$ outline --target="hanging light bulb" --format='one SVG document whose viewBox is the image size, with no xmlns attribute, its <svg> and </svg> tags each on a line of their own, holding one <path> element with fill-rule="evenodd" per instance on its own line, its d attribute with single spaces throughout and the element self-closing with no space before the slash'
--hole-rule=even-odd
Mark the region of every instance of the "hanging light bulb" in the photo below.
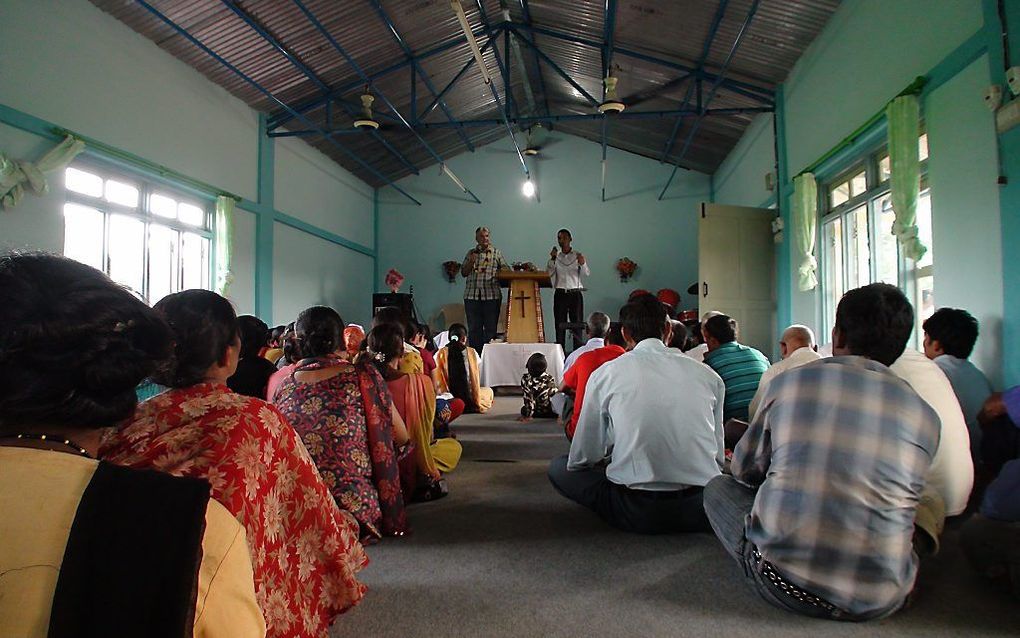
<svg viewBox="0 0 1020 638">
<path fill-rule="evenodd" d="M 535 184 L 529 179 L 523 183 L 522 188 L 522 192 L 524 196 L 530 198 L 535 195 Z"/>
</svg>

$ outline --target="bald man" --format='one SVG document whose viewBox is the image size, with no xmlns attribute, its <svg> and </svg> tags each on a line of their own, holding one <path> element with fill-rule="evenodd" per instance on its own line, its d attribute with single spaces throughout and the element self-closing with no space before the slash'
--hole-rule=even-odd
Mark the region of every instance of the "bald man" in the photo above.
<svg viewBox="0 0 1020 638">
<path fill-rule="evenodd" d="M 758 388 L 749 406 L 749 420 L 753 418 L 769 383 L 775 376 L 783 372 L 820 359 L 812 330 L 804 325 L 795 324 L 788 327 L 781 336 L 780 345 L 782 360 L 770 366 L 763 374 L 760 380 Z"/>
</svg>

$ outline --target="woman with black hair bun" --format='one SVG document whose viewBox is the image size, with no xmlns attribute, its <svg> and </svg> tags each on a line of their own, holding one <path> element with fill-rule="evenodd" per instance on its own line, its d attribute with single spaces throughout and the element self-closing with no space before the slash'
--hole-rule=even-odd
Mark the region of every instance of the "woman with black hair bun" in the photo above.
<svg viewBox="0 0 1020 638">
<path fill-rule="evenodd" d="M 42 254 L 13 254 L 0 258 L 0 457 L 0 635 L 30 637 L 84 635 L 206 636 L 265 635 L 265 625 L 257 603 L 244 529 L 210 494 L 210 483 L 153 472 L 132 470 L 97 461 L 102 429 L 129 418 L 136 407 L 135 387 L 169 355 L 172 335 L 166 323 L 157 313 L 98 271 L 70 259 Z"/>
<path fill-rule="evenodd" d="M 265 617 L 269 636 L 324 636 L 337 615 L 360 601 L 365 589 L 355 576 L 367 563 L 354 518 L 338 508 L 297 435 L 276 408 L 259 399 L 236 394 L 225 383 L 235 372 L 241 347 L 237 317 L 229 302 L 218 294 L 202 290 L 189 290 L 164 297 L 154 308 L 169 322 L 175 341 L 173 358 L 151 378 L 171 389 L 141 404 L 130 424 L 104 438 L 101 452 L 107 460 L 132 467 L 150 468 L 173 474 L 207 479 L 212 484 L 212 493 L 246 528 L 253 561 L 255 588 Z"/>
<path fill-rule="evenodd" d="M 409 441 L 406 429 L 395 410 L 386 384 L 374 367 L 363 363 L 353 364 L 347 360 L 343 320 L 334 309 L 316 305 L 301 312 L 296 321 L 296 338 L 302 359 L 275 391 L 274 402 L 298 433 L 328 484 L 337 503 L 357 518 L 363 541 L 377 540 L 385 535 L 401 536 L 408 530 L 398 466 L 397 446 L 403 448 Z"/>
<path fill-rule="evenodd" d="M 268 379 L 278 370 L 274 364 L 259 354 L 265 346 L 269 332 L 268 326 L 260 318 L 250 315 L 242 315 L 237 318 L 241 343 L 237 368 L 234 374 L 227 379 L 227 386 L 239 394 L 263 399 L 266 395 Z"/>
<path fill-rule="evenodd" d="M 440 483 L 442 473 L 448 473 L 455 468 L 462 454 L 462 448 L 459 442 L 451 438 L 437 439 L 434 434 L 434 425 L 437 409 L 435 392 L 432 379 L 421 373 L 402 374 L 399 369 L 403 349 L 402 336 L 398 327 L 392 324 L 381 324 L 370 331 L 366 338 L 366 349 L 361 356 L 375 367 L 386 381 L 398 415 L 406 425 L 409 436 L 414 444 L 414 473 L 412 477 L 417 485 L 417 489 L 412 485 L 404 486 L 405 497 L 412 496 L 417 500 L 430 500 L 446 494 L 445 484 Z"/>
<path fill-rule="evenodd" d="M 455 322 L 448 330 L 450 342 L 436 353 L 436 367 L 433 376 L 441 393 L 450 393 L 454 397 L 463 401 L 465 405 L 465 413 L 485 413 L 492 405 L 495 397 L 492 389 L 480 386 L 478 358 L 473 348 L 468 347 L 466 326 Z"/>
</svg>

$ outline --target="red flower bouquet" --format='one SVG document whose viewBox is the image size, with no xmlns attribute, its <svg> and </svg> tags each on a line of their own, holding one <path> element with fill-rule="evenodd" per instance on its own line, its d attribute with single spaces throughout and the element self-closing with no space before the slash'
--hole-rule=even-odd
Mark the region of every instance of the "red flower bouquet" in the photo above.
<svg viewBox="0 0 1020 638">
<path fill-rule="evenodd" d="M 393 293 L 397 293 L 404 280 L 404 276 L 395 269 L 390 269 L 386 275 L 385 279 L 385 283 Z"/>
<path fill-rule="evenodd" d="M 638 267 L 638 264 L 627 257 L 623 257 L 616 262 L 616 269 L 620 276 L 620 281 L 628 281 L 635 273 Z"/>
<path fill-rule="evenodd" d="M 449 260 L 442 263 L 443 270 L 448 282 L 452 283 L 455 282 L 457 274 L 461 269 L 461 264 L 458 262 L 453 260 Z"/>
</svg>

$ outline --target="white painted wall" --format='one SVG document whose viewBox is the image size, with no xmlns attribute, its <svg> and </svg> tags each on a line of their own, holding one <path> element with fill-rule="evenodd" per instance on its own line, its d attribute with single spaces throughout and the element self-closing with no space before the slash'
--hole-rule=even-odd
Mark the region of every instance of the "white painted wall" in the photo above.
<svg viewBox="0 0 1020 638">
<path fill-rule="evenodd" d="M 17 208 L 9 210 L 0 209 L 0 250 L 38 250 L 59 253 L 63 251 L 64 229 L 62 208 L 64 201 L 62 178 L 50 186 L 49 192 L 42 197 L 28 193 Z M 0 151 L 12 158 L 36 160 L 54 146 L 55 142 L 0 124 Z"/>
<path fill-rule="evenodd" d="M 758 114 L 740 140 L 714 175 L 715 201 L 731 205 L 759 207 L 778 194 L 778 184 L 772 192 L 767 190 L 765 178 L 767 173 L 774 172 L 775 156 L 775 143 L 772 114 Z"/>
</svg>

